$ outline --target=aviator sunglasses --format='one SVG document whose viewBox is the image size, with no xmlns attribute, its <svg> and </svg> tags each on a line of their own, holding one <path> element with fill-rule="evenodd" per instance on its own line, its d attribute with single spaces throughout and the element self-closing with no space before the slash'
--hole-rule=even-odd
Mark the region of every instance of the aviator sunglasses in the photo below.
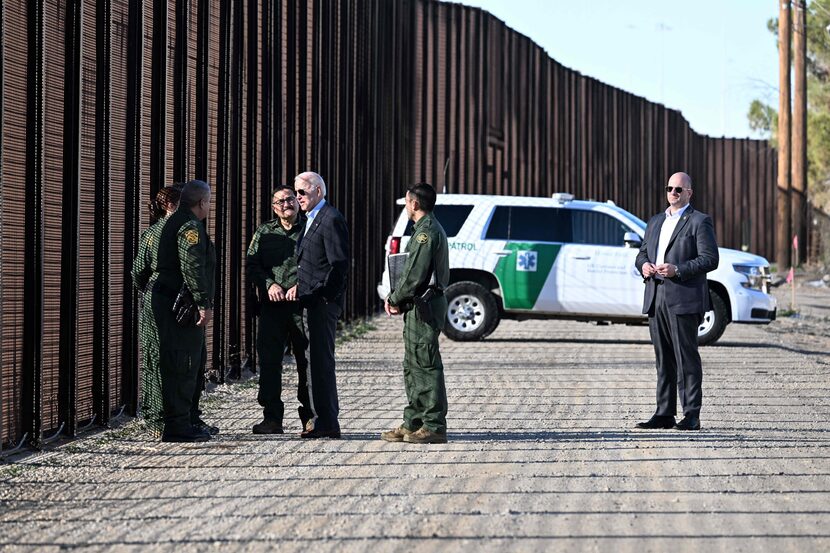
<svg viewBox="0 0 830 553">
<path fill-rule="evenodd" d="M 673 191 L 678 194 L 681 194 L 685 189 L 682 187 L 677 187 L 667 186 L 666 188 L 666 192 L 669 193 Z"/>
</svg>

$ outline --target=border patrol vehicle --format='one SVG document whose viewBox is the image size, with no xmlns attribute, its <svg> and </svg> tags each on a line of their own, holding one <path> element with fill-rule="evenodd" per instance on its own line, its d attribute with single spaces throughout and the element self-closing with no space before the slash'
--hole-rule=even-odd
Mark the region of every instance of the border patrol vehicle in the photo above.
<svg viewBox="0 0 830 553">
<path fill-rule="evenodd" d="M 449 239 L 451 278 L 445 293 L 449 304 L 445 332 L 452 340 L 479 340 L 493 332 L 502 319 L 524 320 L 534 318 L 565 319 L 600 323 L 644 324 L 648 319 L 641 313 L 645 283 L 634 264 L 646 227 L 645 222 L 611 202 L 578 201 L 570 194 L 558 193 L 549 198 L 454 194 L 439 194 L 434 213 L 444 228 Z M 697 333 L 700 345 L 717 342 L 730 322 L 767 324 L 776 318 L 776 301 L 768 292 L 771 276 L 768 261 L 759 255 L 719 247 L 720 263 L 716 270 L 708 274 L 712 310 L 706 313 Z M 403 252 L 411 234 L 412 224 L 403 209 L 386 243 L 386 255 Z M 388 264 L 376 291 L 384 300 L 390 289 Z"/>
</svg>

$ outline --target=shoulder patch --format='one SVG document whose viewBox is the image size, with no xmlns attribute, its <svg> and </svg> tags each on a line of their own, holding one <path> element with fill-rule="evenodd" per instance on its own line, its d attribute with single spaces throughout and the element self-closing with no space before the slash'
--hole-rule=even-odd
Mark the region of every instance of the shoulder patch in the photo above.
<svg viewBox="0 0 830 553">
<path fill-rule="evenodd" d="M 148 247 L 152 247 L 154 242 L 154 239 L 152 235 L 151 235 L 147 237 L 145 241 Z"/>
<path fill-rule="evenodd" d="M 184 236 L 187 242 L 191 245 L 195 245 L 199 243 L 199 234 L 197 230 L 192 229 L 185 231 Z"/>
<path fill-rule="evenodd" d="M 415 239 L 418 243 L 423 244 L 429 241 L 429 237 L 427 233 L 421 232 L 421 233 L 417 234 L 415 238 Z"/>
</svg>

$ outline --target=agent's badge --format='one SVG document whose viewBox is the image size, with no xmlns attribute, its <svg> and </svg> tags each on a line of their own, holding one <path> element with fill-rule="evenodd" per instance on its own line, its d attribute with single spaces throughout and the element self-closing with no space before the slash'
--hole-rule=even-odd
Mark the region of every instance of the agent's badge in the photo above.
<svg viewBox="0 0 830 553">
<path fill-rule="evenodd" d="M 195 245 L 199 243 L 199 235 L 198 231 L 194 230 L 187 230 L 184 234 L 186 241 L 191 245 Z"/>
<path fill-rule="evenodd" d="M 429 237 L 427 234 L 422 232 L 417 235 L 416 235 L 415 239 L 418 243 L 423 244 L 429 241 Z"/>
</svg>

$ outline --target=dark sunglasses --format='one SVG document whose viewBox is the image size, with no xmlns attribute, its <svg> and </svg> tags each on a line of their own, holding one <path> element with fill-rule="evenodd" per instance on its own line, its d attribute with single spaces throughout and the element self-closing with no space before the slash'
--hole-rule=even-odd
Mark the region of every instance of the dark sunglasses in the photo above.
<svg viewBox="0 0 830 553">
<path fill-rule="evenodd" d="M 675 187 L 667 186 L 666 188 L 666 192 L 669 193 L 673 191 L 678 194 L 681 194 L 685 189 L 682 187 Z"/>
<path fill-rule="evenodd" d="M 307 196 L 308 194 L 308 192 L 304 189 L 297 189 L 296 191 L 297 195 L 302 196 Z"/>
</svg>

